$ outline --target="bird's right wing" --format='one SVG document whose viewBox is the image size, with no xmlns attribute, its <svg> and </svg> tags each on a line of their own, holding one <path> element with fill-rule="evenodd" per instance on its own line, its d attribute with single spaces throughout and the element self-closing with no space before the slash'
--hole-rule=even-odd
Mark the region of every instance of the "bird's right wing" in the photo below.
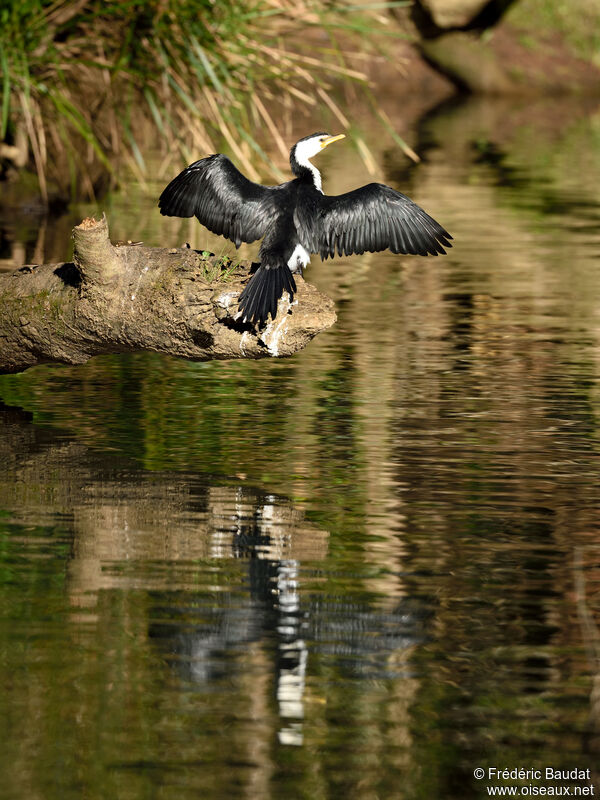
<svg viewBox="0 0 600 800">
<path fill-rule="evenodd" d="M 426 255 L 445 254 L 444 247 L 451 247 L 451 235 L 419 206 L 407 197 L 384 184 L 371 183 L 348 193 L 336 196 L 323 196 L 317 222 L 308 236 L 312 239 L 312 252 L 319 252 L 322 258 L 333 257 L 336 250 L 340 255 L 361 254 L 366 251 L 375 252 L 389 249 L 395 253 Z"/>
<path fill-rule="evenodd" d="M 224 154 L 216 154 L 193 163 L 171 181 L 161 194 L 158 204 L 162 215 L 188 217 L 196 216 L 200 222 L 213 233 L 224 236 L 234 242 L 238 248 L 241 242 L 253 242 L 263 236 L 269 224 L 279 214 L 277 202 L 280 186 L 262 186 L 247 179 Z"/>
</svg>

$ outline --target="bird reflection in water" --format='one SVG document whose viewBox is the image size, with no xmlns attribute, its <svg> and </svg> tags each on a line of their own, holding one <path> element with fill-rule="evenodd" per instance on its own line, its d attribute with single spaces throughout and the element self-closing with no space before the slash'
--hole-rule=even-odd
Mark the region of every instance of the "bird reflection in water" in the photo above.
<svg viewBox="0 0 600 800">
<path fill-rule="evenodd" d="M 353 600 L 315 588 L 315 573 L 322 570 L 327 553 L 327 534 L 306 524 L 300 511 L 287 500 L 273 495 L 254 496 L 255 508 L 249 509 L 247 494 L 227 510 L 228 534 L 221 528 L 218 558 L 225 558 L 225 537 L 229 536 L 229 555 L 246 562 L 248 594 L 223 582 L 217 590 L 182 595 L 182 606 L 176 603 L 153 608 L 151 616 L 156 620 L 149 628 L 149 635 L 182 681 L 192 683 L 206 691 L 216 690 L 221 679 L 229 679 L 238 668 L 236 656 L 257 644 L 274 666 L 274 690 L 280 722 L 278 737 L 282 745 L 303 745 L 304 700 L 309 658 L 329 659 L 349 676 L 377 679 L 406 676 L 405 660 L 395 658 L 400 650 L 405 652 L 423 639 L 427 613 L 409 598 L 402 598 L 391 610 L 378 610 L 367 600 Z"/>
<path fill-rule="evenodd" d="M 302 745 L 306 685 L 311 662 L 315 673 L 327 662 L 342 676 L 372 679 L 404 676 L 408 651 L 423 638 L 425 615 L 417 602 L 405 597 L 392 606 L 378 608 L 372 592 L 365 596 L 338 588 L 337 569 L 328 554 L 329 532 L 307 521 L 303 510 L 286 498 L 205 475 L 144 471 L 122 461 L 116 468 L 112 454 L 106 455 L 32 424 L 30 415 L 17 409 L 5 409 L 0 415 L 0 501 L 11 511 L 15 525 L 56 517 L 70 542 L 66 576 L 72 626 L 85 626 L 84 639 L 101 617 L 101 596 L 130 594 L 148 597 L 137 610 L 149 616 L 149 640 L 176 674 L 181 692 L 188 683 L 202 691 L 219 692 L 238 675 L 254 669 L 270 682 L 280 721 L 278 734 L 281 745 Z M 15 500 L 15 483 L 30 486 L 27 509 Z"/>
</svg>

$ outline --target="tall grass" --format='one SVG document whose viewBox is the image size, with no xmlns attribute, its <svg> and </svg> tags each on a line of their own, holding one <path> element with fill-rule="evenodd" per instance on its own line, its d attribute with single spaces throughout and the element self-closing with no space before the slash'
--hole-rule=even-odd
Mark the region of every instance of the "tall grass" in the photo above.
<svg viewBox="0 0 600 800">
<path fill-rule="evenodd" d="M 180 153 L 188 162 L 202 153 L 213 152 L 223 138 L 250 178 L 257 179 L 255 151 L 276 178 L 281 176 L 257 142 L 263 129 L 284 154 L 290 142 L 284 141 L 276 112 L 292 104 L 309 107 L 322 102 L 342 124 L 348 123 L 331 93 L 331 81 L 336 78 L 365 84 L 365 76 L 347 66 L 338 33 L 363 41 L 374 25 L 382 28 L 379 10 L 398 3 L 383 3 L 367 13 L 361 5 L 324 4 L 315 0 L 46 0 L 5 0 L 0 13 L 0 67 L 2 71 L 0 115 L 0 155 L 23 161 L 23 150 L 37 171 L 42 197 L 47 200 L 51 189 L 70 197 L 91 197 L 126 164 L 143 180 L 148 171 L 143 154 L 149 144 L 161 143 L 167 158 Z M 318 32 L 304 48 L 303 39 L 312 31 Z"/>
</svg>

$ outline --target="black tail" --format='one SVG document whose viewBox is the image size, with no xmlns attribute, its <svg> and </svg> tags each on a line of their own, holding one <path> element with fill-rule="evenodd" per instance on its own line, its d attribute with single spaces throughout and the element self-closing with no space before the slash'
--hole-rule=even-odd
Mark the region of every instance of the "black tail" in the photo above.
<svg viewBox="0 0 600 800">
<path fill-rule="evenodd" d="M 277 312 L 278 302 L 284 291 L 288 292 L 292 301 L 297 288 L 294 278 L 288 266 L 284 264 L 276 267 L 266 267 L 261 265 L 253 276 L 248 284 L 240 295 L 238 302 L 238 308 L 242 313 L 242 320 L 262 325 L 266 322 L 269 314 L 275 319 Z"/>
</svg>

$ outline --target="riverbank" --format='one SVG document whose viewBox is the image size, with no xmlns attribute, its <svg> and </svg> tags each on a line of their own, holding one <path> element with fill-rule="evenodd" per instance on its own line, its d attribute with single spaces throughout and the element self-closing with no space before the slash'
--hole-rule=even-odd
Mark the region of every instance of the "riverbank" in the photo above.
<svg viewBox="0 0 600 800">
<path fill-rule="evenodd" d="M 210 40 L 183 42 L 181 28 L 155 18 L 145 19 L 142 40 L 155 54 L 151 72 L 141 73 L 137 84 L 131 80 L 140 43 L 127 52 L 128 68 L 108 70 L 110 55 L 83 63 L 77 79 L 68 86 L 69 113 L 65 116 L 50 102 L 47 86 L 25 104 L 22 90 L 13 82 L 4 122 L 4 142 L 0 142 L 0 179 L 3 189 L 0 204 L 5 216 L 24 208 L 43 214 L 46 208 L 103 196 L 109 188 L 132 180 L 144 183 L 150 174 L 162 176 L 202 153 L 225 150 L 253 180 L 281 181 L 286 173 L 289 143 L 309 130 L 329 128 L 349 131 L 363 160 L 373 163 L 356 120 L 372 116 L 413 161 L 415 143 L 409 140 L 416 120 L 454 96 L 464 93 L 527 95 L 575 94 L 592 100 L 600 95 L 600 73 L 595 31 L 600 29 L 600 12 L 586 0 L 576 0 L 572 16 L 562 17 L 535 0 L 519 0 L 503 14 L 481 0 L 450 3 L 446 0 L 421 0 L 407 7 L 337 12 L 336 18 L 316 15 L 306 6 L 294 11 L 276 6 L 262 28 L 245 27 L 242 44 L 234 41 L 229 30 L 235 9 L 232 4 L 229 16 L 213 22 Z M 196 72 L 176 66 L 172 55 L 165 60 L 162 38 L 166 31 L 176 34 L 178 53 L 186 55 Z M 62 52 L 65 21 L 52 29 L 58 41 L 48 59 Z M 69 33 L 85 31 L 85 22 L 77 23 L 76 15 Z M 35 88 L 34 63 L 28 74 Z M 74 70 L 67 62 L 62 79 Z M 37 70 L 44 68 L 43 58 L 38 55 Z M 246 39 L 250 30 L 258 37 L 253 41 Z M 122 32 L 127 30 L 127 20 L 120 20 Z M 1 52 L 8 52 L 5 34 Z"/>
</svg>

